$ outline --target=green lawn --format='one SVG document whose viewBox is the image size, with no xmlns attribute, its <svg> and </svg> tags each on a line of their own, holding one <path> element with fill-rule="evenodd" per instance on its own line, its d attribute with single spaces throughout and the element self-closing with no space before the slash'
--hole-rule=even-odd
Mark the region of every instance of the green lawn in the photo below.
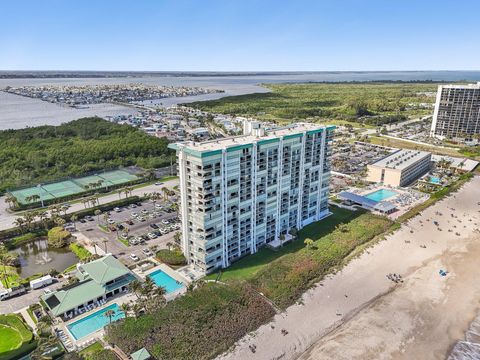
<svg viewBox="0 0 480 360">
<path fill-rule="evenodd" d="M 91 254 L 86 248 L 79 244 L 75 243 L 71 243 L 69 246 L 70 250 L 81 260 L 83 260 L 91 256 Z"/>
<path fill-rule="evenodd" d="M 8 315 L 0 315 L 0 360 L 7 360 L 18 358 L 26 352 L 31 349 L 32 345 L 33 336 L 32 332 L 28 329 L 19 316 L 12 314 Z"/>
<path fill-rule="evenodd" d="M 260 270 L 274 260 L 290 253 L 294 253 L 305 247 L 304 242 L 305 238 L 309 238 L 316 240 L 334 230 L 337 225 L 341 223 L 346 223 L 357 217 L 363 213 L 363 211 L 358 211 L 354 212 L 349 210 L 335 207 L 330 207 L 332 215 L 321 221 L 313 223 L 302 229 L 298 234 L 298 240 L 287 244 L 282 248 L 276 251 L 266 248 L 260 249 L 257 253 L 248 256 L 236 262 L 223 271 L 219 279 L 223 281 L 234 279 L 247 280 L 251 278 Z M 207 275 L 207 279 L 212 280 L 217 279 L 218 273 Z"/>
<path fill-rule="evenodd" d="M 117 357 L 114 352 L 108 349 L 104 349 L 101 343 L 100 342 L 96 342 L 79 352 L 80 357 L 85 360 L 117 360 Z"/>
</svg>

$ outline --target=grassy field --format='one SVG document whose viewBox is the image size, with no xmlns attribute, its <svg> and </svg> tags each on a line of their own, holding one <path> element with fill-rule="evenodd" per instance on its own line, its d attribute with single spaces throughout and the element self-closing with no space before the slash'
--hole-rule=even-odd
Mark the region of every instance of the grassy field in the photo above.
<svg viewBox="0 0 480 360">
<path fill-rule="evenodd" d="M 26 326 L 20 318 L 19 316 L 11 314 L 12 315 L 0 315 L 0 360 L 6 360 L 18 358 L 32 347 L 33 334 Z"/>
<path fill-rule="evenodd" d="M 349 120 L 358 123 L 362 116 L 404 116 L 419 115 L 431 113 L 431 109 L 420 109 L 417 105 L 421 103 L 432 103 L 436 100 L 434 96 L 426 96 L 424 92 L 435 92 L 438 84 L 430 83 L 370 83 L 312 83 L 288 84 L 265 84 L 272 92 L 229 97 L 217 100 L 193 103 L 189 105 L 203 110 L 222 113 L 256 117 L 263 120 L 269 120 L 281 122 L 289 122 L 300 119 L 318 120 L 325 119 Z M 380 119 L 366 118 L 365 123 L 374 124 Z"/>
<path fill-rule="evenodd" d="M 363 211 L 353 212 L 348 210 L 335 207 L 331 207 L 332 215 L 322 221 L 313 223 L 302 229 L 298 234 L 298 240 L 287 244 L 282 248 L 276 251 L 266 248 L 260 249 L 257 253 L 248 256 L 236 262 L 226 269 L 220 274 L 216 273 L 207 276 L 208 280 L 218 279 L 224 281 L 233 279 L 240 280 L 247 280 L 252 278 L 258 272 L 274 260 L 279 258 L 287 254 L 294 253 L 305 247 L 304 240 L 307 238 L 317 239 L 333 231 L 337 225 L 348 222 L 361 215 Z"/>
</svg>

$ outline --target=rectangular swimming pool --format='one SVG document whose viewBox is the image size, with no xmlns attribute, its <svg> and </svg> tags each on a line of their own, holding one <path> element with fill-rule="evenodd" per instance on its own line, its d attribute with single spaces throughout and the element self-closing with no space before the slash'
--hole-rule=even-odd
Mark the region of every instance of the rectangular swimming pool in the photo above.
<svg viewBox="0 0 480 360">
<path fill-rule="evenodd" d="M 175 291 L 184 287 L 183 283 L 177 281 L 173 278 L 161 270 L 157 270 L 148 275 L 158 287 L 163 287 L 165 290 L 167 294 Z"/>
<path fill-rule="evenodd" d="M 111 318 L 111 323 L 121 319 L 125 317 L 124 312 L 120 310 L 118 304 L 114 303 L 105 308 L 102 309 L 75 322 L 66 326 L 72 335 L 76 340 L 80 339 L 103 328 L 110 323 L 110 317 L 105 315 L 108 310 L 115 311 Z"/>
<path fill-rule="evenodd" d="M 366 195 L 365 196 L 366 198 L 379 202 L 394 196 L 398 194 L 397 192 L 392 190 L 386 189 L 380 189 L 378 190 L 373 192 Z"/>
</svg>

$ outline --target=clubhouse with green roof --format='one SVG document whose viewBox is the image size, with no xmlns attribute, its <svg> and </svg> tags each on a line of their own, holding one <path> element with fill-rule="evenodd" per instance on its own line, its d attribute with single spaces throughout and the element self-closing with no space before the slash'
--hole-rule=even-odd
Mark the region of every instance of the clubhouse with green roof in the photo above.
<svg viewBox="0 0 480 360">
<path fill-rule="evenodd" d="M 117 295 L 123 293 L 128 292 L 128 285 L 136 278 L 133 273 L 111 254 L 108 254 L 101 258 L 85 264 L 78 264 L 75 276 L 79 281 L 48 294 L 42 295 L 41 299 L 44 303 L 53 317 L 59 316 L 66 320 L 70 319 L 105 303 Z"/>
</svg>

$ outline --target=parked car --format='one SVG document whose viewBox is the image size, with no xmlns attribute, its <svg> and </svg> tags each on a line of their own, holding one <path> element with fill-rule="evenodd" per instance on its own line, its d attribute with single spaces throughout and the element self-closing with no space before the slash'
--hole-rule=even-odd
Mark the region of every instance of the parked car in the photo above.
<svg viewBox="0 0 480 360">
<path fill-rule="evenodd" d="M 147 215 L 149 213 L 148 210 L 144 209 L 143 208 L 141 212 L 143 215 Z"/>
<path fill-rule="evenodd" d="M 156 186 L 160 186 L 163 185 L 163 182 L 156 182 L 155 184 Z"/>
<path fill-rule="evenodd" d="M 149 239 L 153 239 L 157 238 L 157 235 L 153 233 L 149 233 L 148 235 Z"/>
<path fill-rule="evenodd" d="M 144 248 L 143 250 L 142 248 L 142 252 L 147 256 L 153 256 L 153 252 L 149 249 L 148 248 Z"/>
<path fill-rule="evenodd" d="M 133 204 L 131 204 L 128 206 L 132 209 L 137 207 L 137 205 L 132 203 Z"/>
<path fill-rule="evenodd" d="M 127 239 L 128 238 L 128 234 L 124 232 L 120 235 L 123 239 Z"/>
<path fill-rule="evenodd" d="M 117 207 L 116 206 L 113 210 L 116 212 L 120 212 L 123 210 L 121 208 Z"/>
<path fill-rule="evenodd" d="M 138 221 L 143 222 L 145 221 L 145 218 L 141 216 L 138 216 L 137 219 Z"/>
<path fill-rule="evenodd" d="M 85 219 L 89 221 L 93 221 L 94 219 L 92 216 L 88 215 L 84 217 L 86 218 Z"/>
<path fill-rule="evenodd" d="M 162 219 L 162 221 L 161 222 L 166 225 L 167 225 L 171 222 L 167 219 Z"/>
<path fill-rule="evenodd" d="M 138 238 L 134 238 L 130 240 L 129 239 L 129 244 L 132 245 L 137 245 L 141 242 L 140 241 Z"/>
<path fill-rule="evenodd" d="M 138 256 L 132 253 L 131 255 L 130 253 L 130 259 L 136 262 L 140 260 Z"/>
<path fill-rule="evenodd" d="M 161 210 L 163 207 L 163 206 L 159 204 L 155 204 L 155 208 L 156 208 Z"/>
<path fill-rule="evenodd" d="M 83 218 L 78 221 L 81 223 L 86 223 L 86 220 Z"/>
<path fill-rule="evenodd" d="M 139 216 L 140 215 L 136 212 L 131 212 L 131 214 L 130 215 L 135 218 Z"/>
<path fill-rule="evenodd" d="M 134 225 L 134 223 L 131 219 L 127 219 L 129 220 L 125 221 L 128 225 Z"/>
<path fill-rule="evenodd" d="M 158 226 L 156 224 L 152 223 L 151 225 L 150 223 L 150 227 L 154 229 L 158 229 Z"/>
<path fill-rule="evenodd" d="M 110 218 L 107 220 L 108 224 L 112 224 L 110 225 L 115 224 L 115 221 L 112 219 Z"/>
</svg>

